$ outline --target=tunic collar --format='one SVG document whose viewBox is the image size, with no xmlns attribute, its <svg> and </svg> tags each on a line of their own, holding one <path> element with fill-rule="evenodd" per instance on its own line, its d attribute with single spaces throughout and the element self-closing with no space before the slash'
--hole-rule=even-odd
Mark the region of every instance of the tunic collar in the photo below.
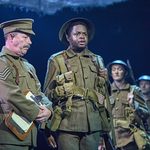
<svg viewBox="0 0 150 150">
<path fill-rule="evenodd" d="M 7 48 L 8 47 L 3 46 L 1 51 L 2 53 L 2 55 L 8 55 L 14 58 L 15 59 L 23 59 L 19 56 L 18 56 L 12 52 L 12 51 Z"/>
<path fill-rule="evenodd" d="M 68 48 L 66 51 L 67 56 L 71 58 L 72 57 L 79 56 L 77 55 L 84 57 L 90 57 L 94 55 L 90 50 L 86 49 L 85 48 L 82 52 L 78 53 L 74 52 L 72 49 Z"/>
<path fill-rule="evenodd" d="M 111 90 L 114 91 L 114 92 L 120 90 L 118 91 L 123 90 L 129 90 L 130 88 L 130 84 L 128 83 L 126 83 L 124 87 L 120 89 L 116 86 L 117 85 L 113 82 L 111 85 Z"/>
</svg>

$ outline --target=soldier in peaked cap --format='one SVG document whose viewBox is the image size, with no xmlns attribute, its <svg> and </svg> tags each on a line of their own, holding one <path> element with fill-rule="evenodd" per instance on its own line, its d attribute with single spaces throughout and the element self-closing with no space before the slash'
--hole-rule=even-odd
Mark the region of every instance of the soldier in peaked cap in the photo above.
<svg viewBox="0 0 150 150">
<path fill-rule="evenodd" d="M 35 34 L 32 29 L 32 23 L 35 21 L 32 19 L 27 18 L 23 19 L 17 19 L 4 22 L 0 24 L 0 28 L 2 28 L 4 33 L 4 35 L 5 35 L 12 32 L 22 32 L 28 34 L 35 35 Z"/>
<path fill-rule="evenodd" d="M 34 125 L 32 129 L 28 132 L 27 132 L 26 136 L 19 136 L 24 133 L 25 133 L 23 128 L 20 127 L 21 121 L 17 125 L 14 121 L 12 125 L 9 121 L 10 120 L 5 118 L 13 112 L 13 114 L 17 114 L 18 116 L 27 120 L 30 122 L 35 121 L 42 123 L 46 121 L 51 115 L 51 104 L 46 96 L 41 92 L 40 87 L 40 83 L 36 74 L 35 69 L 28 61 L 22 58 L 27 52 L 32 42 L 31 41 L 30 36 L 35 34 L 32 29 L 32 24 L 34 20 L 26 18 L 24 19 L 19 19 L 7 21 L 0 24 L 0 28 L 2 28 L 4 33 L 5 39 L 5 44 L 2 49 L 0 53 L 0 88 L 1 86 L 0 95 L 0 150 L 26 150 L 33 149 L 36 145 L 37 131 L 37 127 Z M 39 101 L 44 105 L 38 106 L 34 101 L 30 101 L 26 96 L 27 91 L 29 91 L 36 96 L 40 97 Z M 11 130 L 15 128 L 17 130 Z M 10 125 L 12 127 L 10 130 Z M 8 124 L 9 123 L 9 127 Z"/>
<path fill-rule="evenodd" d="M 142 130 L 144 127 L 142 122 L 148 118 L 148 111 L 144 103 L 143 97 L 142 96 L 138 87 L 129 83 L 128 83 L 126 79 L 129 74 L 129 69 L 127 65 L 124 61 L 120 60 L 115 60 L 108 64 L 108 71 L 113 80 L 111 86 L 111 92 L 110 101 L 112 109 L 112 113 L 115 130 L 116 146 L 119 150 L 123 149 L 124 150 L 130 150 L 134 149 L 135 150 L 140 150 L 142 146 L 143 147 L 148 150 L 150 148 L 146 148 L 146 146 L 149 146 L 148 140 L 145 132 Z M 144 138 L 138 139 L 140 136 L 139 132 L 143 133 L 144 136 L 145 134 L 145 140 Z M 142 140 L 144 141 L 146 142 L 142 142 Z"/>
<path fill-rule="evenodd" d="M 59 32 L 59 37 L 60 41 L 68 45 L 67 49 L 60 52 L 51 56 L 48 61 L 47 73 L 45 79 L 44 90 L 46 95 L 51 98 L 54 103 L 54 115 L 51 122 L 50 129 L 52 131 L 58 131 L 57 141 L 59 150 L 73 150 L 77 149 L 84 150 L 97 150 L 101 138 L 100 135 L 103 131 L 108 134 L 109 130 L 109 118 L 106 114 L 106 109 L 104 105 L 107 95 L 106 89 L 107 87 L 105 83 L 107 82 L 103 72 L 104 72 L 104 66 L 102 57 L 91 52 L 88 48 L 88 42 L 91 41 L 94 35 L 94 26 L 92 22 L 87 19 L 83 18 L 73 18 L 63 24 Z"/>
</svg>

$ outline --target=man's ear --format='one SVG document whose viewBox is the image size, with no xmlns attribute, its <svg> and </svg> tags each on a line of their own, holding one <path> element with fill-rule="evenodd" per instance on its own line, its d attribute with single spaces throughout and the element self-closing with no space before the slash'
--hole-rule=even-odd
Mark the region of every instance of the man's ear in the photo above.
<svg viewBox="0 0 150 150">
<path fill-rule="evenodd" d="M 14 33 L 9 33 L 8 38 L 12 39 L 16 36 L 15 35 Z"/>
<path fill-rule="evenodd" d="M 126 77 L 130 75 L 128 71 L 125 70 L 125 77 Z"/>
</svg>

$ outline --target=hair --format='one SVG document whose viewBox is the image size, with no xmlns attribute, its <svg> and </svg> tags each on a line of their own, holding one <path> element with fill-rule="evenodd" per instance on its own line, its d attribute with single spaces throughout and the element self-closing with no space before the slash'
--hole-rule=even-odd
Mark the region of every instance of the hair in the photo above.
<svg viewBox="0 0 150 150">
<path fill-rule="evenodd" d="M 5 42 L 7 40 L 8 36 L 9 35 L 11 35 L 9 34 L 13 35 L 13 37 L 17 35 L 17 32 L 11 32 L 4 35 Z"/>
</svg>

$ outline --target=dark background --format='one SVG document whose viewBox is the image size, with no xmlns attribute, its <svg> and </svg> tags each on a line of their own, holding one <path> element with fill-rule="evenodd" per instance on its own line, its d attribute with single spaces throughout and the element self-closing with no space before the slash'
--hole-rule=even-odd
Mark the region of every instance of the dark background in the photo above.
<svg viewBox="0 0 150 150">
<path fill-rule="evenodd" d="M 43 84 L 47 65 L 47 61 L 50 55 L 66 48 L 63 44 L 59 42 L 58 35 L 59 30 L 62 24 L 69 19 L 73 17 L 84 17 L 91 20 L 95 25 L 96 29 L 96 33 L 94 38 L 89 45 L 89 49 L 103 57 L 105 64 L 107 64 L 112 61 L 116 59 L 121 59 L 125 61 L 129 59 L 132 66 L 134 73 L 136 79 L 141 75 L 146 74 L 150 74 L 150 60 L 149 56 L 150 44 L 150 0 L 130 0 L 125 2 L 113 4 L 106 7 L 86 8 L 70 9 L 72 8 L 65 8 L 52 15 L 48 15 L 41 13 L 32 12 L 25 9 L 16 8 L 10 7 L 6 5 L 0 5 L 0 22 L 6 21 L 10 19 L 23 18 L 33 18 L 35 22 L 34 21 L 33 27 L 36 35 L 33 39 L 33 43 L 28 53 L 25 57 L 28 61 L 34 65 L 37 71 L 38 76 L 43 86 Z M 0 48 L 4 45 L 3 33 L 1 30 L 0 35 Z"/>
<path fill-rule="evenodd" d="M 32 12 L 22 8 L 12 7 L 5 5 L 0 5 L 0 22 L 6 21 L 11 19 L 22 18 L 33 18 L 35 21 L 33 25 L 34 30 L 36 35 L 33 39 L 33 43 L 28 53 L 25 57 L 28 61 L 34 65 L 37 71 L 37 74 L 43 86 L 43 84 L 47 65 L 47 61 L 50 55 L 66 48 L 63 44 L 59 42 L 58 35 L 59 30 L 62 24 L 69 19 L 73 17 L 84 17 L 91 20 L 95 25 L 96 29 L 96 33 L 94 38 L 89 45 L 89 49 L 103 57 L 105 64 L 107 64 L 112 61 L 116 59 L 121 59 L 125 61 L 129 59 L 132 66 L 134 73 L 136 79 L 141 75 L 146 74 L 150 74 L 150 56 L 149 52 L 150 48 L 150 0 L 130 0 L 128 1 L 114 4 L 106 7 L 88 8 L 77 8 L 79 9 L 65 8 L 52 15 L 48 15 L 41 13 Z M 44 149 L 44 150 L 48 149 L 45 138 L 42 133 L 39 132 L 38 144 L 38 150 Z M 1 29 L 0 34 L 0 48 L 5 44 L 4 43 L 3 33 Z"/>
</svg>

